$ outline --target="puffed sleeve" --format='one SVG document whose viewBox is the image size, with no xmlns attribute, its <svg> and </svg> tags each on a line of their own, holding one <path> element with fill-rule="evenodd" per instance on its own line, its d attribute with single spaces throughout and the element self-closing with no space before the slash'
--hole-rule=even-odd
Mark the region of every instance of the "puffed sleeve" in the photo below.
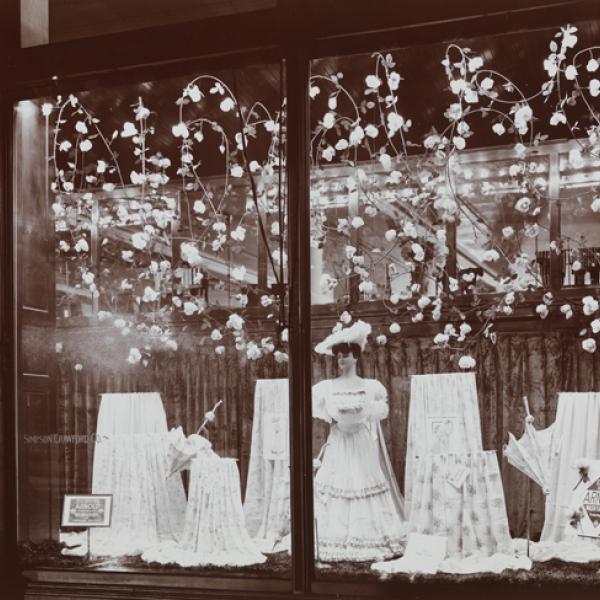
<svg viewBox="0 0 600 600">
<path fill-rule="evenodd" d="M 378 380 L 371 380 L 372 389 L 371 404 L 369 412 L 369 420 L 384 420 L 388 415 L 389 411 L 387 390 Z"/>
<path fill-rule="evenodd" d="M 332 418 L 327 411 L 326 407 L 326 403 L 328 384 L 328 380 L 324 380 L 312 386 L 312 414 L 313 418 L 317 418 L 330 423 L 332 422 Z"/>
</svg>

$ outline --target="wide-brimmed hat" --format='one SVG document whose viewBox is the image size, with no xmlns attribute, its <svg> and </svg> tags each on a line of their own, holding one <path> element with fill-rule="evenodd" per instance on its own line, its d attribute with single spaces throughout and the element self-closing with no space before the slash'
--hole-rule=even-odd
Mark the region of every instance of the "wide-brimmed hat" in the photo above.
<svg viewBox="0 0 600 600">
<path fill-rule="evenodd" d="M 349 344 L 358 344 L 362 352 L 366 346 L 368 336 L 372 330 L 371 325 L 359 319 L 351 326 L 334 331 L 315 347 L 315 351 L 320 354 L 333 355 L 332 349 L 335 345 L 344 343 Z"/>
</svg>

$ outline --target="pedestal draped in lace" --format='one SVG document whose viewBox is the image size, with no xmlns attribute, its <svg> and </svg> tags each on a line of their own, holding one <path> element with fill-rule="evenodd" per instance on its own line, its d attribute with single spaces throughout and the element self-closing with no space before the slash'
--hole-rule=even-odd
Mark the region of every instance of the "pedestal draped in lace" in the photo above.
<svg viewBox="0 0 600 600">
<path fill-rule="evenodd" d="M 600 459 L 600 393 L 591 392 L 589 393 L 560 393 L 558 400 L 556 419 L 553 428 L 553 449 L 549 482 L 550 492 L 546 498 L 545 521 L 541 537 L 541 542 L 556 542 L 569 541 L 576 537 L 576 532 L 569 524 L 569 513 L 573 511 L 571 506 L 573 490 L 580 478 L 575 463 L 580 459 L 595 460 Z"/>
<path fill-rule="evenodd" d="M 215 457 L 213 458 L 197 458 L 192 463 L 190 475 L 190 488 L 185 520 L 184 532 L 178 544 L 173 543 L 163 544 L 147 550 L 142 557 L 147 562 L 176 563 L 182 566 L 216 565 L 223 566 L 241 566 L 265 562 L 265 558 L 258 550 L 249 535 L 245 527 L 241 499 L 239 472 L 234 459 Z"/>
<path fill-rule="evenodd" d="M 444 373 L 440 374 L 416 375 L 411 378 L 411 392 L 408 429 L 405 480 L 406 515 L 410 518 L 417 458 L 430 454 L 452 452 L 456 453 L 475 452 L 483 450 L 479 410 L 475 377 L 474 373 Z"/>
<path fill-rule="evenodd" d="M 256 380 L 251 450 L 244 504 L 244 511 L 247 530 L 264 552 L 272 551 L 277 541 L 290 533 L 290 485 L 289 462 L 289 416 L 288 389 L 289 383 L 287 379 Z"/>
<path fill-rule="evenodd" d="M 495 554 L 513 554 L 513 546 L 509 531 L 503 489 L 496 454 L 491 452 L 429 455 L 417 460 L 413 494 L 413 505 L 409 521 L 409 532 L 448 536 L 448 557 L 466 557 L 471 555 L 488 556 Z"/>
<path fill-rule="evenodd" d="M 92 493 L 113 494 L 113 509 L 111 526 L 107 528 L 94 528 L 91 532 L 91 550 L 93 554 L 116 556 L 141 553 L 148 547 L 164 541 L 175 540 L 181 535 L 186 505 L 186 499 L 180 474 L 167 479 L 169 440 L 165 415 L 159 393 L 141 394 L 103 394 L 98 417 L 97 440 L 94 453 Z"/>
<path fill-rule="evenodd" d="M 387 403 L 384 387 L 374 380 L 365 380 L 365 389 L 357 393 L 336 392 L 334 382 L 326 381 L 316 385 L 313 390 L 313 415 L 328 421 L 335 420 L 322 456 L 322 463 L 315 477 L 315 512 L 317 527 L 317 554 L 320 561 L 358 561 L 381 560 L 397 555 L 403 548 L 404 523 L 393 495 L 395 487 L 387 480 L 381 461 L 377 422 L 387 415 Z"/>
</svg>

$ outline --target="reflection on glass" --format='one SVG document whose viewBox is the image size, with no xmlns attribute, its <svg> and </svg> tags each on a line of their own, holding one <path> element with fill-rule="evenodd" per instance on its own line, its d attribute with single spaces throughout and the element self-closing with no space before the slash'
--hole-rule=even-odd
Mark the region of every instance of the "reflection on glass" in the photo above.
<svg viewBox="0 0 600 600">
<path fill-rule="evenodd" d="M 581 155 L 578 145 L 573 144 L 569 152 L 560 153 L 559 161 L 560 175 L 560 200 L 561 230 L 563 245 L 563 285 L 598 285 L 600 280 L 600 203 L 598 189 L 600 182 L 600 160 L 597 156 Z"/>
<path fill-rule="evenodd" d="M 153 82 L 18 103 L 15 108 L 17 173 L 15 194 L 18 234 L 20 342 L 19 431 L 19 536 L 26 563 L 113 569 L 152 568 L 160 564 L 176 569 L 290 575 L 289 436 L 287 373 L 285 147 L 283 102 L 279 95 L 280 65 L 267 65 L 227 73 Z"/>
</svg>

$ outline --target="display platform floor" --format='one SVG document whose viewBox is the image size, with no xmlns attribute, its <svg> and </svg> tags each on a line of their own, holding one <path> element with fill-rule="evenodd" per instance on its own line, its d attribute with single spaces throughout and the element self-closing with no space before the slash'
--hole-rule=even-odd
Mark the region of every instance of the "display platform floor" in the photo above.
<svg viewBox="0 0 600 600">
<path fill-rule="evenodd" d="M 421 582 L 433 584 L 467 583 L 505 583 L 545 585 L 560 584 L 568 584 L 592 586 L 600 586 L 600 560 L 587 563 L 573 563 L 554 559 L 543 562 L 534 562 L 531 570 L 506 571 L 500 574 L 486 573 L 466 574 L 462 575 L 439 573 L 432 575 L 401 573 L 383 576 L 379 575 L 371 569 L 371 562 L 360 563 L 340 562 L 334 565 L 318 564 L 315 573 L 317 580 L 325 582 L 338 582 L 342 583 L 361 582 L 393 581 L 417 583 Z M 135 556 L 116 559 L 96 560 L 90 565 L 84 557 L 64 556 L 60 554 L 61 546 L 54 541 L 40 544 L 22 544 L 20 548 L 20 559 L 24 569 L 47 568 L 71 569 L 110 572 L 158 572 L 166 574 L 186 573 L 207 576 L 231 576 L 268 577 L 272 579 L 290 579 L 292 562 L 289 554 L 285 552 L 268 555 L 266 563 L 244 567 L 195 567 L 183 568 L 172 565 L 163 565 L 146 562 Z"/>
</svg>

